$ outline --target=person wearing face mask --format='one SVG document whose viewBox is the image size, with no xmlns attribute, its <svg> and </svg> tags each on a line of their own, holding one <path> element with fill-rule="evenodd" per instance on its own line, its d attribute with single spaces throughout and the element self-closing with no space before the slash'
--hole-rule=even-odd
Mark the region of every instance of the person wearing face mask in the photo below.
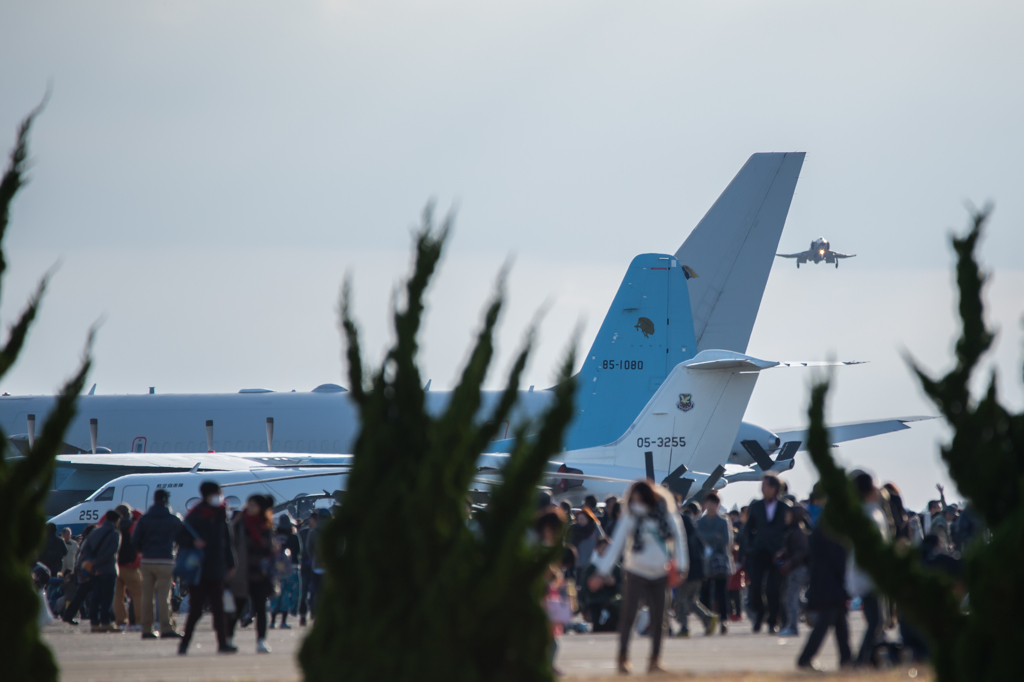
<svg viewBox="0 0 1024 682">
<path fill-rule="evenodd" d="M 226 640 L 223 601 L 226 581 L 232 578 L 235 572 L 235 563 L 225 505 L 220 486 L 212 481 L 205 481 L 200 486 L 201 501 L 187 514 L 176 540 L 180 547 L 194 547 L 203 550 L 203 564 L 200 582 L 189 587 L 190 606 L 184 633 L 178 649 L 180 655 L 186 654 L 195 627 L 202 615 L 205 606 L 209 604 L 217 637 L 219 653 L 234 653 L 238 650 Z"/>
<path fill-rule="evenodd" d="M 666 597 L 671 572 L 674 584 L 681 583 L 690 567 L 686 536 L 674 501 L 666 490 L 645 479 L 632 484 L 627 497 L 627 510 L 616 525 L 610 548 L 602 555 L 594 556 L 595 573 L 588 580 L 588 588 L 594 593 L 610 580 L 610 575 L 619 557 L 623 555 L 624 588 L 619 625 L 620 643 L 618 657 L 618 671 L 624 674 L 629 674 L 629 641 L 641 598 L 649 606 L 651 618 L 650 624 L 651 652 L 649 672 L 661 672 L 660 653 Z"/>
</svg>

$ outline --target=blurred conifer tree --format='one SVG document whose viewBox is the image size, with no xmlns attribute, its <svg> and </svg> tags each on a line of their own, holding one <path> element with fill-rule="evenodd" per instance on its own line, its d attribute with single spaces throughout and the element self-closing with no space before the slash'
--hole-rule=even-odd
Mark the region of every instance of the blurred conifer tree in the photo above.
<svg viewBox="0 0 1024 682">
<path fill-rule="evenodd" d="M 984 396 L 973 401 L 970 394 L 971 375 L 995 338 L 984 323 L 981 293 L 986 278 L 977 265 L 975 249 L 990 211 L 975 212 L 969 235 L 952 240 L 958 257 L 957 276 L 962 334 L 956 345 L 956 366 L 941 379 L 931 379 L 913 360 L 909 361 L 922 386 L 953 430 L 953 440 L 940 451 L 952 478 L 989 529 L 990 537 L 967 546 L 963 554 L 968 602 L 947 576 L 923 566 L 915 550 L 886 543 L 864 513 L 843 469 L 832 459 L 824 417 L 828 380 L 813 385 L 810 406 L 809 452 L 820 474 L 822 487 L 828 498 L 823 517 L 828 525 L 851 541 L 859 565 L 870 574 L 875 583 L 928 637 L 933 665 L 939 682 L 1016 680 L 1020 675 L 1020 656 L 1024 648 L 1024 585 L 1021 579 L 1024 552 L 1024 414 L 1012 414 L 998 402 L 994 370 Z"/>
<path fill-rule="evenodd" d="M 513 412 L 522 373 L 533 342 L 532 328 L 511 370 L 506 388 L 484 420 L 481 388 L 494 352 L 493 335 L 505 294 L 502 273 L 469 358 L 444 410 L 435 415 L 428 413 L 423 379 L 416 364 L 424 295 L 452 226 L 450 215 L 438 228 L 428 205 L 415 238 L 416 258 L 401 307 L 394 305 L 395 340 L 380 367 L 371 372 L 367 386 L 357 328 L 350 314 L 350 286 L 345 283 L 340 306 L 341 325 L 346 339 L 350 395 L 360 412 L 361 428 L 354 450 L 355 459 L 342 505 L 324 531 L 322 559 L 327 571 L 312 630 L 301 648 L 300 660 L 307 681 L 511 681 L 551 680 L 552 636 L 542 604 L 546 568 L 559 558 L 558 549 L 542 547 L 527 537 L 536 509 L 537 487 L 549 457 L 561 450 L 563 431 L 572 415 L 574 353 L 567 353 L 550 407 L 537 424 L 518 424 L 514 449 L 486 509 L 469 519 L 468 489 L 477 473 L 477 459 Z"/>
<path fill-rule="evenodd" d="M 63 443 L 65 430 L 76 413 L 75 402 L 83 388 L 90 365 L 91 332 L 86 352 L 77 373 L 66 382 L 34 443 L 25 457 L 16 456 L 6 435 L 0 432 L 0 583 L 3 587 L 3 597 L 0 601 L 0 660 L 3 666 L 2 680 L 47 682 L 58 679 L 57 666 L 50 650 L 41 640 L 37 620 L 41 603 L 32 583 L 30 572 L 44 540 L 45 518 L 42 506 L 49 489 L 57 456 Z M 0 241 L 5 237 L 13 198 L 26 181 L 25 170 L 28 157 L 28 136 L 32 123 L 41 110 L 42 104 L 21 123 L 8 167 L 0 183 Z M 35 318 L 48 281 L 48 274 L 43 279 L 16 323 L 11 327 L 7 340 L 0 353 L 0 380 L 11 369 L 24 345 L 27 333 Z M 0 278 L 6 269 L 4 254 L 0 249 Z"/>
</svg>

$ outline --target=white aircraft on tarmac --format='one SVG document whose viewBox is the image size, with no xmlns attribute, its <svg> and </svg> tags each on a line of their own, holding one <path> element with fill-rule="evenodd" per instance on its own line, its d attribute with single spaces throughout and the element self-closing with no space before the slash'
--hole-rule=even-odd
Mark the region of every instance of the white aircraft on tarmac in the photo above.
<svg viewBox="0 0 1024 682">
<path fill-rule="evenodd" d="M 626 431 L 612 443 L 603 446 L 567 451 L 550 463 L 543 485 L 551 488 L 554 498 L 580 504 L 586 495 L 621 494 L 630 482 L 645 477 L 658 480 L 683 497 L 694 497 L 707 490 L 722 487 L 732 480 L 748 480 L 749 467 L 730 474 L 723 457 L 734 440 L 759 372 L 772 368 L 843 363 L 782 363 L 765 361 L 729 351 L 704 351 L 676 366 Z M 86 524 L 98 520 L 106 510 L 122 502 L 144 510 L 156 488 L 170 492 L 172 508 L 182 511 L 199 501 L 198 488 L 200 481 L 211 479 L 232 490 L 226 493 L 229 507 L 238 507 L 247 496 L 256 493 L 273 495 L 278 504 L 299 501 L 305 496 L 344 489 L 353 460 L 351 456 L 305 454 L 276 456 L 261 453 L 156 454 L 143 459 L 151 468 L 170 470 L 159 473 L 136 473 L 114 479 L 79 504 L 51 519 L 53 523 L 79 530 Z M 486 452 L 477 460 L 478 470 L 471 492 L 485 493 L 498 482 L 509 455 Z M 128 454 L 69 457 L 94 460 L 106 466 L 138 466 L 140 457 Z M 794 451 L 785 451 L 765 469 L 782 472 L 792 467 Z"/>
</svg>

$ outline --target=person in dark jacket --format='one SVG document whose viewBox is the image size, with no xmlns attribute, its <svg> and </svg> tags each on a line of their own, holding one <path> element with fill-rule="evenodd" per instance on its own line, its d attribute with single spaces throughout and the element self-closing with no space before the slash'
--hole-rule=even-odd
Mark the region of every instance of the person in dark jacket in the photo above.
<svg viewBox="0 0 1024 682">
<path fill-rule="evenodd" d="M 776 558 L 776 563 L 779 567 L 780 573 L 786 577 L 784 589 L 785 601 L 786 628 L 778 633 L 782 636 L 798 636 L 798 625 L 800 613 L 800 601 L 801 593 L 806 586 L 809 579 L 808 559 L 809 555 L 809 530 L 806 524 L 806 514 L 802 507 L 798 505 L 786 509 L 785 518 L 787 526 L 784 538 L 784 546 Z"/>
<path fill-rule="evenodd" d="M 775 634 L 778 620 L 781 591 L 781 575 L 775 563 L 775 555 L 783 547 L 785 530 L 785 510 L 790 506 L 778 497 L 781 485 L 777 476 L 769 471 L 762 480 L 763 499 L 752 502 L 748 510 L 748 517 L 742 531 L 741 551 L 747 552 L 751 603 L 754 613 L 753 633 L 760 632 L 765 616 L 765 602 L 767 599 L 767 621 L 769 634 Z"/>
<path fill-rule="evenodd" d="M 61 570 L 64 559 L 68 552 L 68 548 L 65 542 L 57 533 L 57 526 L 51 522 L 46 525 L 46 542 L 43 550 L 37 561 L 50 569 L 51 576 L 56 576 Z"/>
<path fill-rule="evenodd" d="M 810 575 L 807 593 L 808 609 L 815 613 L 814 626 L 798 659 L 797 666 L 804 669 L 813 669 L 813 660 L 830 628 L 834 628 L 842 666 L 850 665 L 852 657 L 850 647 L 847 614 L 847 595 L 845 587 L 847 556 L 843 546 L 830 537 L 820 523 L 812 532 L 809 538 L 809 561 Z"/>
<path fill-rule="evenodd" d="M 704 544 L 699 535 L 693 520 L 694 516 L 699 516 L 700 512 L 692 503 L 682 510 L 681 518 L 686 539 L 689 562 L 689 571 L 684 582 L 676 590 L 675 601 L 673 605 L 676 618 L 681 626 L 678 637 L 689 637 L 688 618 L 691 611 L 698 616 L 705 628 L 705 635 L 713 634 L 718 624 L 718 618 L 701 602 L 700 595 L 705 576 L 704 561 Z"/>
<path fill-rule="evenodd" d="M 83 529 L 73 574 L 75 587 L 69 603 L 65 604 L 62 620 L 66 623 L 73 625 L 79 624 L 75 617 L 81 610 L 84 619 L 86 611 L 84 607 L 85 601 L 93 587 L 92 577 L 82 570 L 81 565 L 86 556 L 82 551 L 90 534 L 96 529 L 96 525 L 90 524 Z"/>
<path fill-rule="evenodd" d="M 307 626 L 307 612 L 311 611 L 312 569 L 312 560 L 310 555 L 308 538 L 317 523 L 317 516 L 314 510 L 300 529 L 298 535 L 301 548 L 300 565 L 300 593 L 298 610 L 300 627 Z"/>
<path fill-rule="evenodd" d="M 203 561 L 200 582 L 189 587 L 190 606 L 185 630 L 178 649 L 180 655 L 186 654 L 195 626 L 203 614 L 204 606 L 209 605 L 217 637 L 219 653 L 235 653 L 238 649 L 227 642 L 223 604 L 225 581 L 233 577 L 235 570 L 235 560 L 232 548 L 224 501 L 220 486 L 212 481 L 205 481 L 200 486 L 201 501 L 189 512 L 177 537 L 179 547 L 203 550 Z"/>
<path fill-rule="evenodd" d="M 576 515 L 574 524 L 568 530 L 568 543 L 576 548 L 578 559 L 576 566 L 576 574 L 579 579 L 577 584 L 581 584 L 582 578 L 591 561 L 591 557 L 598 541 L 604 537 L 604 532 L 600 525 L 594 512 L 590 507 L 584 506 Z M 593 502 L 596 504 L 596 497 Z"/>
<path fill-rule="evenodd" d="M 726 595 L 727 582 L 734 570 L 732 551 L 734 542 L 732 526 L 729 520 L 719 513 L 720 505 L 720 497 L 712 491 L 704 496 L 704 514 L 695 521 L 696 528 L 705 548 L 703 559 L 705 576 L 701 594 L 701 601 L 709 608 L 716 604 L 720 622 L 720 633 L 726 635 L 729 605 Z"/>
<path fill-rule="evenodd" d="M 618 628 L 619 615 L 621 608 L 622 575 L 620 566 L 614 566 L 610 575 L 610 581 L 605 581 L 595 590 L 591 590 L 588 584 L 590 578 L 596 571 L 596 567 L 592 564 L 587 567 L 582 588 L 578 595 L 580 610 L 591 623 L 595 632 L 616 632 Z M 611 543 L 605 538 L 601 538 L 597 543 L 594 550 L 597 556 L 602 556 L 608 549 Z"/>
<path fill-rule="evenodd" d="M 140 615 L 143 639 L 154 639 L 158 636 L 153 631 L 154 619 L 154 597 L 159 613 L 161 638 L 180 638 L 181 634 L 175 631 L 172 623 L 170 598 L 174 564 L 174 542 L 183 528 L 180 518 L 171 512 L 168 506 L 170 494 L 164 489 L 157 489 L 154 494 L 152 506 L 137 522 L 131 538 L 141 558 L 139 568 L 142 578 Z"/>
<path fill-rule="evenodd" d="M 119 528 L 121 535 L 121 542 L 118 554 L 118 575 L 113 603 L 114 607 L 115 623 L 119 628 L 128 629 L 131 615 L 125 605 L 126 594 L 130 597 L 136 622 L 140 617 L 142 598 L 142 577 L 140 569 L 140 557 L 137 550 L 131 540 L 131 535 L 135 528 L 135 524 L 142 514 L 123 502 L 114 509 L 120 515 Z"/>
<path fill-rule="evenodd" d="M 324 526 L 331 518 L 331 511 L 325 508 L 318 508 L 315 513 L 316 521 L 311 517 L 310 529 L 306 537 L 304 547 L 310 563 L 310 572 L 311 584 L 308 594 L 308 605 L 310 616 L 315 618 L 315 609 L 317 597 L 321 589 L 322 580 L 326 571 L 320 553 L 319 544 L 322 531 Z"/>
<path fill-rule="evenodd" d="M 232 543 L 236 557 L 238 569 L 228 583 L 236 604 L 236 614 L 243 612 L 248 605 L 256 620 L 256 653 L 271 653 L 266 641 L 267 621 L 267 601 L 274 593 L 272 567 L 276 554 L 276 544 L 273 530 L 273 497 L 257 494 L 249 497 L 245 509 L 231 523 Z M 229 623 L 227 635 L 232 644 L 236 619 L 232 617 Z"/>
<path fill-rule="evenodd" d="M 274 629 L 277 615 L 281 616 L 281 629 L 291 629 L 287 622 L 289 614 L 296 615 L 298 607 L 300 586 L 299 564 L 301 553 L 301 542 L 291 518 L 287 513 L 281 513 L 275 533 L 278 551 L 277 568 L 281 573 L 276 576 L 279 584 L 279 595 L 272 601 L 270 628 Z"/>
<path fill-rule="evenodd" d="M 117 558 L 120 547 L 121 537 L 118 526 L 122 518 L 115 510 L 109 510 L 104 517 L 103 522 L 88 537 L 79 551 L 84 557 L 80 564 L 81 568 L 91 576 L 94 593 L 90 619 L 92 632 L 115 632 L 119 629 L 111 622 L 113 598 L 118 572 Z"/>
</svg>

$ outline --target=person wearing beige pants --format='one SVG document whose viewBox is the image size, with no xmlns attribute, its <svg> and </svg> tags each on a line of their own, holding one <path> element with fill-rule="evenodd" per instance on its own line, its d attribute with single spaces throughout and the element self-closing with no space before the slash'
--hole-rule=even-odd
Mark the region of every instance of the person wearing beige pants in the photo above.
<svg viewBox="0 0 1024 682">
<path fill-rule="evenodd" d="M 135 616 L 138 621 L 140 605 L 144 603 L 142 589 L 142 577 L 139 567 L 119 566 L 119 571 L 116 583 L 113 608 L 114 609 L 115 623 L 119 626 L 127 626 L 129 622 L 125 601 L 126 592 L 131 598 L 136 611 Z"/>
<path fill-rule="evenodd" d="M 153 505 L 138 521 L 132 534 L 131 541 L 141 555 L 140 565 L 142 589 L 141 600 L 136 604 L 138 616 L 142 626 L 142 640 L 156 639 L 157 635 L 153 632 L 154 618 L 154 599 L 158 600 L 157 606 L 160 620 L 160 638 L 177 637 L 182 636 L 174 630 L 171 615 L 170 597 L 175 559 L 174 548 L 175 540 L 182 527 L 181 519 L 170 511 L 168 490 L 158 487 L 153 496 Z"/>
<path fill-rule="evenodd" d="M 168 562 L 149 562 L 144 559 L 140 567 L 142 579 L 141 623 L 143 634 L 153 633 L 154 617 L 154 601 L 156 601 L 159 613 L 161 637 L 172 637 L 177 635 L 172 621 L 170 597 L 173 575 L 173 564 Z"/>
</svg>

